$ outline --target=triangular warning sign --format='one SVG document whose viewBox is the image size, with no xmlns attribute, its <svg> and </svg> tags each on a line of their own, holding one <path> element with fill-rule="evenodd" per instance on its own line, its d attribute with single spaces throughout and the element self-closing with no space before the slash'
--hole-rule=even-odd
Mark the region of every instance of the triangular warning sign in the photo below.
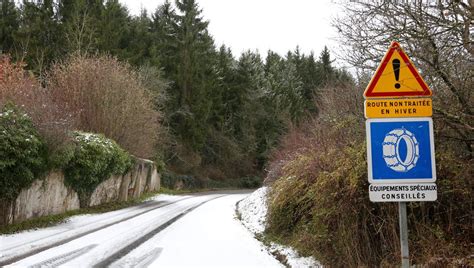
<svg viewBox="0 0 474 268">
<path fill-rule="evenodd" d="M 390 47 L 364 93 L 364 97 L 372 98 L 373 97 L 393 97 L 416 96 L 431 96 L 432 92 L 420 75 L 411 61 L 397 42 L 392 42 Z"/>
</svg>

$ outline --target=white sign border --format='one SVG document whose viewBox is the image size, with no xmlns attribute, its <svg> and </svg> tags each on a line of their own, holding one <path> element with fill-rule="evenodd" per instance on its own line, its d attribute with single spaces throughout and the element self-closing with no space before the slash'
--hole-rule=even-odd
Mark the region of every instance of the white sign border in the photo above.
<svg viewBox="0 0 474 268">
<path fill-rule="evenodd" d="M 409 118 L 403 117 L 405 118 L 374 118 L 366 120 L 366 134 L 368 175 L 368 181 L 373 184 L 382 183 L 386 184 L 389 183 L 431 183 L 436 181 L 436 171 L 435 154 L 434 141 L 433 122 L 431 117 L 417 117 Z M 428 121 L 430 142 L 432 178 L 417 178 L 395 179 L 380 179 L 374 180 L 372 170 L 371 138 L 370 123 L 375 122 L 412 122 L 415 121 Z"/>
</svg>

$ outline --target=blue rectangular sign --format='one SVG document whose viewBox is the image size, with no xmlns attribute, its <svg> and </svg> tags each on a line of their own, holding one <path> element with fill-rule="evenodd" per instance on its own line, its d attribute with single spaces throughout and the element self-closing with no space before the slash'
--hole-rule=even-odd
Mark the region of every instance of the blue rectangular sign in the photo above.
<svg viewBox="0 0 474 268">
<path fill-rule="evenodd" d="M 379 183 L 436 182 L 436 175 L 434 151 L 433 124 L 431 118 L 387 118 L 385 119 L 370 119 L 366 121 L 368 168 L 368 178 L 370 183 Z"/>
</svg>

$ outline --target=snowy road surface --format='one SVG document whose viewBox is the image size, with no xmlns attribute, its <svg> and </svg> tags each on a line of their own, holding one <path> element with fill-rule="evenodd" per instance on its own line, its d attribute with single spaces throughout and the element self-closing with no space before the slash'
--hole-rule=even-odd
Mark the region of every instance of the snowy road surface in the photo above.
<svg viewBox="0 0 474 268">
<path fill-rule="evenodd" d="M 179 196 L 161 195 L 142 205 L 103 214 L 77 216 L 72 218 L 66 223 L 54 227 L 12 235 L 0 235 L 0 266 L 13 267 L 55 267 L 59 266 L 70 267 L 283 267 L 280 263 L 265 250 L 263 246 L 235 217 L 235 204 L 250 194 L 241 191 Z"/>
</svg>

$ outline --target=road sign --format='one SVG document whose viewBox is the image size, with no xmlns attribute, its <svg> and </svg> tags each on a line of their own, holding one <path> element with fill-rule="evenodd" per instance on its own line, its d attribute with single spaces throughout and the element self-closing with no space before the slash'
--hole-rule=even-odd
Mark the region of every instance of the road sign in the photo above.
<svg viewBox="0 0 474 268">
<path fill-rule="evenodd" d="M 368 98 L 387 97 L 422 96 L 431 96 L 432 92 L 420 75 L 411 61 L 397 42 L 392 42 L 392 43 L 376 72 L 364 93 L 364 97 Z"/>
<path fill-rule="evenodd" d="M 432 119 L 428 117 L 423 117 L 419 118 L 400 118 L 368 119 L 366 122 L 367 145 L 368 178 L 370 183 L 410 183 L 435 182 L 436 180 L 434 149 L 433 126 Z"/>
<path fill-rule="evenodd" d="M 407 117 L 428 117 L 432 116 L 432 102 L 430 98 L 405 98 L 401 99 L 370 99 L 365 101 L 365 118 L 384 118 Z"/>
<path fill-rule="evenodd" d="M 435 183 L 420 183 L 398 184 L 394 184 L 390 183 L 388 184 L 370 184 L 369 189 L 369 197 L 372 202 L 398 202 L 421 201 L 437 201 L 437 187 Z"/>
</svg>

